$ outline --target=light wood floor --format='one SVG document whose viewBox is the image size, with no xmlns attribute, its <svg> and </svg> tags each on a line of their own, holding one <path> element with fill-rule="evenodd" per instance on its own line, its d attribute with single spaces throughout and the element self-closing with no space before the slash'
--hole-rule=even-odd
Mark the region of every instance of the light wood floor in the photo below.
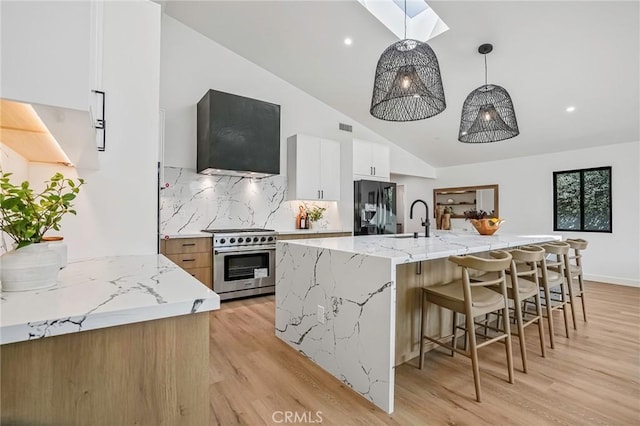
<svg viewBox="0 0 640 426">
<path fill-rule="evenodd" d="M 526 335 L 529 358 L 529 374 L 521 373 L 518 340 L 514 338 L 515 384 L 507 384 L 503 344 L 491 345 L 480 350 L 480 362 L 483 403 L 475 402 L 470 360 L 461 356 L 452 357 L 438 350 L 427 353 L 424 371 L 417 369 L 417 358 L 398 367 L 396 371 L 395 413 L 386 414 L 274 336 L 274 296 L 268 296 L 223 303 L 222 309 L 211 314 L 211 330 L 210 395 L 212 424 L 233 425 L 293 424 L 283 422 L 286 411 L 297 413 L 299 421 L 327 425 L 557 425 L 640 425 L 640 289 L 588 282 L 587 306 L 589 323 L 584 323 L 578 306 L 578 330 L 571 330 L 569 339 L 565 338 L 560 317 L 556 318 L 556 350 L 547 349 L 547 358 L 540 357 L 536 326 L 528 326 Z"/>
</svg>

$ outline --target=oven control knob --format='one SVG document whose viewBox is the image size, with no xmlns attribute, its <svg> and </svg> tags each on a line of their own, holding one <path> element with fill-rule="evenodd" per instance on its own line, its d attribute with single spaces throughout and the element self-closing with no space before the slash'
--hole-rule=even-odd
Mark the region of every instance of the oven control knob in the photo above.
<svg viewBox="0 0 640 426">
<path fill-rule="evenodd" d="M 268 239 L 269 243 L 271 241 L 273 241 L 273 237 L 269 236 Z"/>
<path fill-rule="evenodd" d="M 227 241 L 226 240 L 225 238 L 221 238 L 220 241 L 221 244 L 223 244 Z"/>
<path fill-rule="evenodd" d="M 236 239 L 235 238 L 231 238 L 230 241 L 230 243 L 235 243 L 236 241 Z"/>
<path fill-rule="evenodd" d="M 238 242 L 241 243 L 244 241 L 243 238 L 238 238 Z"/>
<path fill-rule="evenodd" d="M 260 241 L 262 242 L 266 241 L 266 237 L 262 236 L 264 237 L 261 237 Z"/>
<path fill-rule="evenodd" d="M 258 237 L 254 237 L 253 240 L 253 242 L 258 242 L 259 240 L 259 238 Z"/>
</svg>

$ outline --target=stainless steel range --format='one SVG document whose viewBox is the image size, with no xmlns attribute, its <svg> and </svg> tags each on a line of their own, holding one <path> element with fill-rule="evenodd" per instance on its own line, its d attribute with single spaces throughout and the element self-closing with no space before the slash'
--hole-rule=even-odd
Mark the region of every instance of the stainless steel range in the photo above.
<svg viewBox="0 0 640 426">
<path fill-rule="evenodd" d="M 275 252 L 277 235 L 274 230 L 255 228 L 246 228 L 244 229 L 208 229 L 203 231 L 213 233 L 213 290 L 224 300 L 255 295 L 275 293 Z"/>
</svg>

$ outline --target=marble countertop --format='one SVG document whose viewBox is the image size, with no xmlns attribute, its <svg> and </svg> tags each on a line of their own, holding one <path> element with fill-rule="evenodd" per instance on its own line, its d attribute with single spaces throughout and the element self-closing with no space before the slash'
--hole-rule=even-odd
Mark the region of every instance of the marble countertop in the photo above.
<svg viewBox="0 0 640 426">
<path fill-rule="evenodd" d="M 57 285 L 46 289 L 21 292 L 0 292 L 0 344 L 4 344 L 164 318 L 220 309 L 220 297 L 161 254 L 110 257 L 73 262 L 59 272 Z"/>
<path fill-rule="evenodd" d="M 430 231 L 430 238 L 425 238 L 422 232 L 418 238 L 413 238 L 413 234 L 400 234 L 330 238 L 324 239 L 303 239 L 279 241 L 278 244 L 294 244 L 366 255 L 389 259 L 395 264 L 409 263 L 432 259 L 445 258 L 449 256 L 482 252 L 513 247 L 530 244 L 535 244 L 562 239 L 557 235 L 514 235 L 497 233 L 491 236 L 483 236 L 473 232 L 436 231 Z"/>
<path fill-rule="evenodd" d="M 329 229 L 292 229 L 290 230 L 276 230 L 277 234 L 288 235 L 294 235 L 307 234 L 312 235 L 326 233 L 351 233 L 351 230 Z M 162 239 L 191 238 L 199 238 L 206 237 L 211 238 L 213 234 L 205 232 L 189 232 L 191 233 L 175 234 L 160 234 L 158 238 Z"/>
<path fill-rule="evenodd" d="M 337 229 L 293 229 L 291 230 L 277 230 L 278 234 L 285 235 L 300 235 L 307 234 L 311 235 L 327 233 L 351 233 L 351 230 L 346 230 L 348 231 Z"/>
</svg>

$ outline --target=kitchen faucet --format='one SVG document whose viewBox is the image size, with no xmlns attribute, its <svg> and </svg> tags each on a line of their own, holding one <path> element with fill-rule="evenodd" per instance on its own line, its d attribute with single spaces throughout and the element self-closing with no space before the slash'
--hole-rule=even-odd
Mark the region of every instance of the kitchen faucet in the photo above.
<svg viewBox="0 0 640 426">
<path fill-rule="evenodd" d="M 420 203 L 424 204 L 426 212 L 426 220 L 423 221 L 421 217 L 421 220 L 422 224 L 425 228 L 425 237 L 429 237 L 429 211 L 428 206 L 426 202 L 420 199 L 416 199 L 411 205 L 410 210 L 410 219 L 414 218 L 413 217 L 413 209 L 415 204 L 420 202 Z"/>
</svg>

